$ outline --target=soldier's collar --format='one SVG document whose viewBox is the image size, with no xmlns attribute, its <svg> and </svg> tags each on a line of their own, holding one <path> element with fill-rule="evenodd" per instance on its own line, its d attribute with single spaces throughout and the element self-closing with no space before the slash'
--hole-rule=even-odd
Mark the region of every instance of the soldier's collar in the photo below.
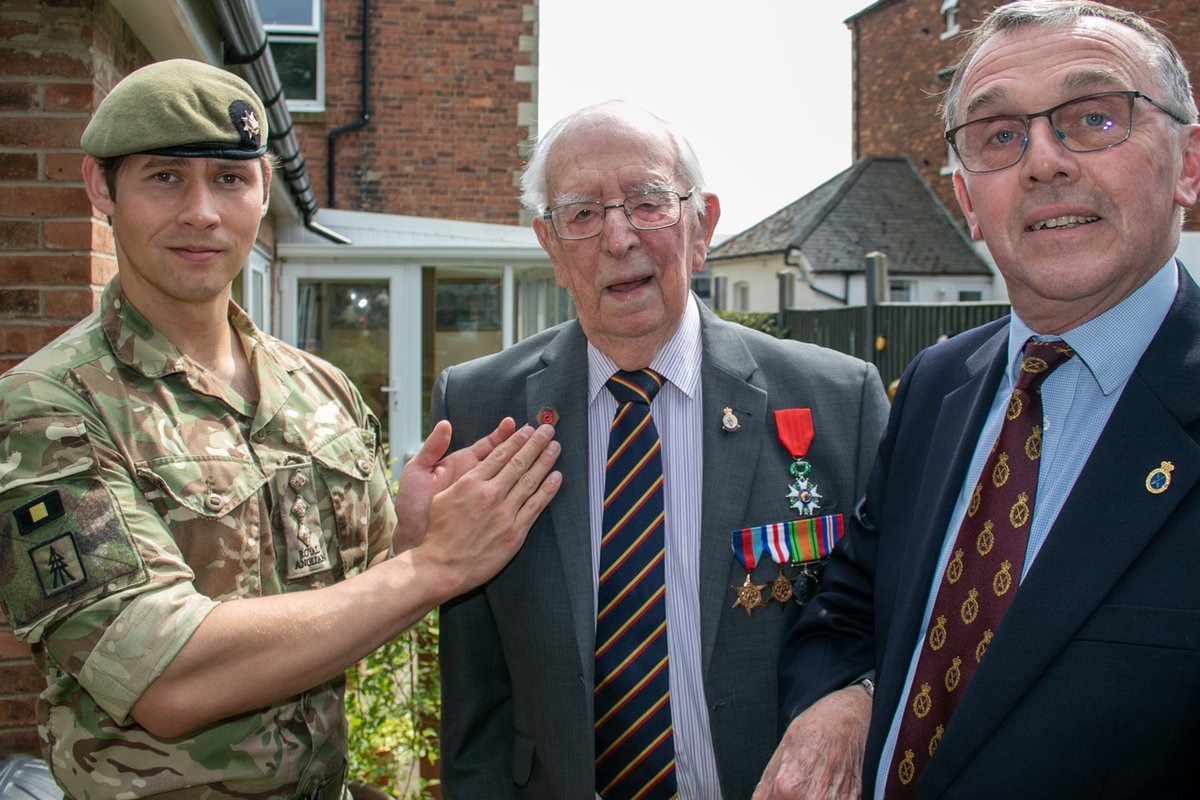
<svg viewBox="0 0 1200 800">
<path fill-rule="evenodd" d="M 120 279 L 117 275 L 107 285 L 102 295 L 100 306 L 101 325 L 116 358 L 124 364 L 137 370 L 147 377 L 156 378 L 183 371 L 186 363 L 184 357 L 176 347 L 162 334 L 127 300 L 120 286 Z"/>
</svg>

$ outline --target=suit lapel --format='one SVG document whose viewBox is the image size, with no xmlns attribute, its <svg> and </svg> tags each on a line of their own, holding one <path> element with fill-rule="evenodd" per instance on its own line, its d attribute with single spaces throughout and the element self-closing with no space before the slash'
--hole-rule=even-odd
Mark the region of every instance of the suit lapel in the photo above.
<svg viewBox="0 0 1200 800">
<path fill-rule="evenodd" d="M 757 363 L 735 331 L 702 306 L 701 311 L 701 331 L 704 353 L 702 376 L 703 473 L 699 584 L 702 588 L 700 600 L 702 656 L 706 673 L 714 649 L 720 620 L 731 595 L 723 588 L 730 583 L 734 562 L 729 533 L 740 527 L 747 516 L 746 506 L 761 448 L 772 430 L 767 414 L 767 396 L 764 390 L 753 385 L 749 380 L 757 370 Z M 719 421 L 724 407 L 732 407 L 742 427 L 735 433 L 724 432 Z"/>
<path fill-rule="evenodd" d="M 1051 531 L 998 630 L 995 639 L 947 729 L 936 756 L 921 779 L 921 790 L 941 794 L 1091 615 L 1200 479 L 1200 445 L 1184 428 L 1200 417 L 1200 400 L 1177 377 L 1200 371 L 1200 298 L 1194 283 L 1181 275 L 1181 289 L 1172 310 L 1134 372 Z M 1175 465 L 1168 490 L 1156 495 L 1146 490 L 1147 475 L 1165 460 Z"/>
<path fill-rule="evenodd" d="M 527 419 L 537 420 L 540 408 L 552 407 L 560 414 L 555 436 L 563 448 L 556 467 L 562 474 L 563 482 L 558 494 L 548 509 L 566 583 L 580 657 L 581 668 L 590 680 L 593 668 L 595 620 L 591 544 L 589 528 L 588 433 L 587 404 L 588 364 L 585 338 L 577 323 L 555 339 L 543 353 L 544 369 L 530 374 L 526 382 Z"/>
</svg>

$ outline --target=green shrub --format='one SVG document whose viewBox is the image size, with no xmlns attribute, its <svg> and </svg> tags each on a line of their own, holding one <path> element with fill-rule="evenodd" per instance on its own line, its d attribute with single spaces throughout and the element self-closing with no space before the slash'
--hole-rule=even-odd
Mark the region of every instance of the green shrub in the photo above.
<svg viewBox="0 0 1200 800">
<path fill-rule="evenodd" d="M 437 662 L 439 628 L 436 608 L 409 630 L 347 670 L 345 701 L 348 723 L 349 781 L 373 787 L 402 800 L 424 800 L 435 796 L 428 790 L 439 782 L 425 775 L 434 775 L 440 752 L 438 729 L 440 717 L 440 678 Z M 392 464 L 385 445 L 384 456 L 389 468 L 389 482 L 394 488 Z"/>
<path fill-rule="evenodd" d="M 752 329 L 760 331 L 781 339 L 789 338 L 790 330 L 786 328 L 780 329 L 777 324 L 777 315 L 771 312 L 754 312 L 720 311 L 716 313 L 722 319 L 740 324 Z"/>
</svg>

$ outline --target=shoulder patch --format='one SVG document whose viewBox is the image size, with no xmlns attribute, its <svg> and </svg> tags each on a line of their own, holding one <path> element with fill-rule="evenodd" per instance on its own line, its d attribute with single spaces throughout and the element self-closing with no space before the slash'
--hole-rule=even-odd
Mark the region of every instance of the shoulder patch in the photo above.
<svg viewBox="0 0 1200 800">
<path fill-rule="evenodd" d="M 23 641 L 39 641 L 46 626 L 91 601 L 141 583 L 148 579 L 144 563 L 114 496 L 95 471 L 96 462 L 82 417 L 63 415 L 0 422 L 0 526 L 0 593 L 15 632 Z"/>
</svg>

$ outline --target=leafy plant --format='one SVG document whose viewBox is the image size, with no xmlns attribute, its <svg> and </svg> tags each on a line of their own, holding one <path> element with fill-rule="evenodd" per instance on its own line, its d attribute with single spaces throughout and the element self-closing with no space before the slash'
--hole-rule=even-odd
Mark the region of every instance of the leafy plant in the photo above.
<svg viewBox="0 0 1200 800">
<path fill-rule="evenodd" d="M 790 337 L 790 331 L 786 328 L 780 328 L 777 323 L 777 315 L 771 312 L 756 312 L 718 311 L 718 316 L 724 320 L 737 323 L 758 331 L 766 333 L 780 339 L 784 339 Z"/>
<path fill-rule="evenodd" d="M 440 751 L 438 728 L 440 716 L 440 677 L 437 664 L 439 626 L 436 608 L 409 630 L 347 670 L 345 700 L 348 721 L 349 781 L 378 789 L 391 796 L 405 800 L 421 800 L 438 797 L 432 790 L 437 786 L 436 767 Z M 385 463 L 392 466 L 385 447 Z M 389 468 L 389 485 L 393 473 Z"/>
</svg>

